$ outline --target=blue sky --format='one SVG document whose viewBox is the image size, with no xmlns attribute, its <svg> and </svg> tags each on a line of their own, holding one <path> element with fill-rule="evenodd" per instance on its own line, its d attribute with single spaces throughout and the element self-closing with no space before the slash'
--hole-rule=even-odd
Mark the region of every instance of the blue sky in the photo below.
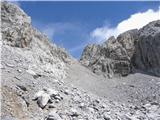
<svg viewBox="0 0 160 120">
<path fill-rule="evenodd" d="M 92 43 L 98 43 L 102 42 L 107 39 L 111 35 L 117 35 L 120 33 L 133 27 L 139 28 L 143 26 L 137 24 L 145 23 L 144 25 L 150 21 L 154 20 L 159 19 L 159 6 L 160 6 L 159 2 L 54 2 L 52 1 L 48 2 L 22 1 L 24 2 L 19 2 L 20 6 L 32 19 L 32 24 L 41 31 L 48 35 L 51 40 L 58 45 L 67 49 L 75 58 L 79 58 L 83 49 L 87 44 Z M 129 24 L 127 27 L 125 27 L 128 23 Z"/>
</svg>

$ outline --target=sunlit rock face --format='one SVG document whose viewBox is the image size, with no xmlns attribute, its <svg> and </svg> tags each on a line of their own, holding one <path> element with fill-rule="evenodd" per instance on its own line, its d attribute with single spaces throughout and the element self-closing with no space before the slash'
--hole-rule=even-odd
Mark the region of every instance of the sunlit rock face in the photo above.
<svg viewBox="0 0 160 120">
<path fill-rule="evenodd" d="M 30 69 L 34 71 L 38 74 L 42 74 L 45 75 L 47 74 L 53 76 L 58 79 L 64 79 L 66 75 L 66 71 L 67 67 L 66 67 L 65 63 L 69 63 L 71 59 L 67 52 L 62 48 L 57 47 L 54 43 L 51 43 L 47 37 L 31 26 L 31 18 L 24 13 L 25 12 L 18 7 L 18 6 L 11 3 L 6 2 L 2 2 L 1 4 L 2 24 L 2 42 L 3 44 L 2 55 L 8 54 L 6 57 L 7 60 L 13 60 L 14 64 L 17 66 L 23 66 L 27 68 L 25 69 Z M 20 62 L 15 62 L 14 59 L 18 59 L 16 60 Z"/>
<path fill-rule="evenodd" d="M 16 6 L 6 2 L 2 2 L 1 5 L 2 5 L 1 7 L 2 13 L 1 11 L 2 25 L 2 38 L 4 43 L 6 44 L 14 47 L 18 47 L 23 48 L 29 46 L 30 43 L 33 37 L 32 33 L 33 31 L 31 27 L 31 18 L 24 13 L 20 8 Z"/>
<path fill-rule="evenodd" d="M 160 76 L 160 51 L 159 53 L 160 45 L 160 21 L 158 20 L 150 23 L 139 30 L 136 29 L 125 32 L 119 35 L 117 38 L 111 37 L 101 45 L 88 45 L 84 50 L 81 57 L 80 61 L 83 65 L 87 66 L 94 72 L 98 74 L 102 74 L 106 76 L 111 77 L 118 75 L 119 76 L 125 76 L 137 69 L 154 74 Z"/>
</svg>

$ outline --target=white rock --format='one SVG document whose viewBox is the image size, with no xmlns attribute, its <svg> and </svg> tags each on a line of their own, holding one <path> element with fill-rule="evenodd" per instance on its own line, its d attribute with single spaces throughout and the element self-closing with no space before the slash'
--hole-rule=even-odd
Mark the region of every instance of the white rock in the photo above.
<svg viewBox="0 0 160 120">
<path fill-rule="evenodd" d="M 65 91 L 64 89 L 64 94 L 69 95 L 69 90 L 67 88 Z"/>
<path fill-rule="evenodd" d="M 0 69 L 5 69 L 5 68 L 1 63 L 0 65 Z"/>
<path fill-rule="evenodd" d="M 55 103 L 59 103 L 60 100 L 57 99 L 56 98 Z"/>
<path fill-rule="evenodd" d="M 55 96 L 54 98 L 58 100 L 59 100 L 63 99 L 59 96 Z"/>
<path fill-rule="evenodd" d="M 75 117 L 79 116 L 78 111 L 76 109 L 72 108 L 70 109 L 71 113 L 70 112 L 71 116 L 75 116 Z"/>
<path fill-rule="evenodd" d="M 106 113 L 104 113 L 103 116 L 104 119 L 107 120 L 111 120 L 110 116 Z"/>
<path fill-rule="evenodd" d="M 42 96 L 43 93 L 44 95 L 44 91 L 38 91 L 34 96 L 33 100 L 34 99 L 35 100 Z"/>
<path fill-rule="evenodd" d="M 48 88 L 47 90 L 46 88 L 46 94 L 47 92 L 50 96 L 54 96 L 58 95 L 58 91 L 57 91 L 53 89 Z"/>
<path fill-rule="evenodd" d="M 32 75 L 36 75 L 36 74 L 33 70 L 29 69 L 26 71 L 26 72 Z"/>
<path fill-rule="evenodd" d="M 22 70 L 20 69 L 16 70 L 20 73 L 22 73 Z"/>
<path fill-rule="evenodd" d="M 104 108 L 108 107 L 106 105 L 106 104 L 103 103 L 101 107 Z"/>
<path fill-rule="evenodd" d="M 50 95 L 46 93 L 44 93 L 40 96 L 42 97 L 39 97 L 37 102 L 40 107 L 43 108 L 45 107 L 50 99 Z"/>
<path fill-rule="evenodd" d="M 80 103 L 79 107 L 82 108 L 86 107 L 85 106 L 85 104 L 84 103 Z"/>
</svg>

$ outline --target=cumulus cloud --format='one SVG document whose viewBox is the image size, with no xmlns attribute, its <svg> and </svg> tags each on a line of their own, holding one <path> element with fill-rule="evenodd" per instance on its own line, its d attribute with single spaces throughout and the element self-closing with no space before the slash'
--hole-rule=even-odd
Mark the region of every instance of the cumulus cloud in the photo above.
<svg viewBox="0 0 160 120">
<path fill-rule="evenodd" d="M 138 29 L 141 28 L 150 22 L 156 20 L 160 19 L 160 6 L 159 9 L 155 11 L 151 9 L 148 10 L 144 12 L 139 12 L 131 15 L 129 18 L 122 21 L 115 27 L 113 28 L 107 27 L 109 26 L 105 26 L 98 28 L 97 28 L 91 32 L 91 39 L 96 41 L 97 42 L 102 42 L 111 36 L 115 36 L 115 37 L 119 35 L 119 34 L 124 32 L 128 30 L 134 29 Z"/>
</svg>

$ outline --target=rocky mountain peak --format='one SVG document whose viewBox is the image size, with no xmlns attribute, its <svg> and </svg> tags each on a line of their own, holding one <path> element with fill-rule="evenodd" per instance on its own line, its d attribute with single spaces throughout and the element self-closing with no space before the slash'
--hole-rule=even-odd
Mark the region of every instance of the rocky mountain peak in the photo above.
<svg viewBox="0 0 160 120">
<path fill-rule="evenodd" d="M 92 45 L 86 47 L 83 52 L 80 61 L 81 63 L 88 66 L 92 71 L 96 73 L 105 75 L 110 76 L 117 75 L 117 74 L 121 76 L 127 75 L 132 72 L 133 72 L 133 69 L 138 69 L 144 71 L 146 71 L 159 76 L 160 75 L 159 70 L 160 66 L 159 65 L 160 52 L 159 51 L 160 31 L 159 20 L 150 23 L 145 26 L 139 30 L 135 29 L 134 30 L 130 30 L 119 35 L 117 38 L 111 37 L 101 45 L 94 45 L 94 51 Z M 92 57 L 91 54 L 96 55 L 96 57 Z M 104 68 L 106 69 L 108 70 L 104 70 Z M 96 72 L 95 71 L 96 68 Z"/>
<path fill-rule="evenodd" d="M 150 35 L 154 37 L 157 33 L 158 35 L 160 31 L 160 20 L 155 21 L 151 22 L 139 30 L 140 34 L 142 35 L 140 36 L 150 36 Z"/>
</svg>

